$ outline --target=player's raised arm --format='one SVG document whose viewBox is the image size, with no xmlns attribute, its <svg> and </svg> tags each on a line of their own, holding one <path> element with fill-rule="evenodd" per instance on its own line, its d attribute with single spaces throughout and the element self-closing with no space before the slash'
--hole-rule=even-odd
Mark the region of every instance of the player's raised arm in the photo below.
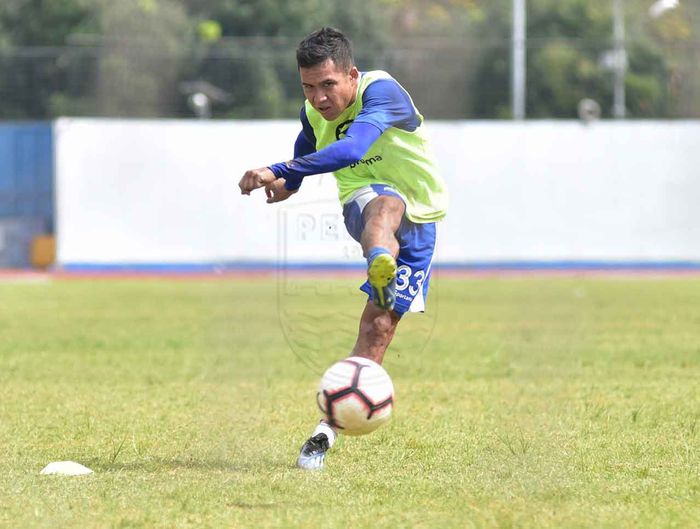
<svg viewBox="0 0 700 529">
<path fill-rule="evenodd" d="M 284 189 L 292 192 L 298 190 L 304 177 L 311 175 L 332 172 L 358 162 L 380 135 L 382 131 L 373 124 L 359 122 L 352 124 L 348 130 L 345 137 L 317 152 L 288 161 L 274 164 L 266 168 L 250 170 L 245 173 L 239 185 L 243 194 L 249 194 L 252 190 L 272 184 L 276 178 L 285 180 Z M 280 186 L 274 186 L 278 191 Z"/>
<path fill-rule="evenodd" d="M 383 132 L 373 124 L 365 123 L 353 123 L 348 129 L 345 137 L 314 153 L 285 162 L 275 164 L 269 167 L 278 178 L 285 178 L 289 183 L 296 182 L 301 186 L 301 180 L 306 176 L 331 172 L 341 169 L 359 161 Z"/>
</svg>

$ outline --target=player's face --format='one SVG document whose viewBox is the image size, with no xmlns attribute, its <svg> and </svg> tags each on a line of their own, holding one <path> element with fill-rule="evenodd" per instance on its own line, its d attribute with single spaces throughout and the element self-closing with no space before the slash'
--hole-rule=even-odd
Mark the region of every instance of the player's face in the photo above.
<svg viewBox="0 0 700 529">
<path fill-rule="evenodd" d="M 331 59 L 327 59 L 325 62 L 308 68 L 299 68 L 304 95 L 314 108 L 319 111 L 325 120 L 330 121 L 337 119 L 344 110 L 355 101 L 359 72 L 354 65 L 348 71 L 339 66 Z"/>
</svg>

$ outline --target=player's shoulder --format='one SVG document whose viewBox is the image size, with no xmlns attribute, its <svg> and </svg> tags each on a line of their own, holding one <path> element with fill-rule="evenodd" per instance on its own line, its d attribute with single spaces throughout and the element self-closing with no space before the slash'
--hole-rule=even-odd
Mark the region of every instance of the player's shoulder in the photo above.
<svg viewBox="0 0 700 529">
<path fill-rule="evenodd" d="M 372 83 L 379 80 L 390 80 L 395 81 L 392 75 L 387 72 L 383 70 L 372 70 L 370 71 L 362 72 L 362 79 L 368 84 Z"/>
<path fill-rule="evenodd" d="M 372 74 L 372 77 L 366 80 L 363 89 L 363 99 L 366 103 L 373 102 L 371 103 L 389 102 L 396 103 L 403 102 L 406 98 L 407 93 L 397 80 L 386 72 L 379 70 L 371 72 L 367 72 L 367 75 Z M 380 75 L 373 75 L 378 73 Z"/>
<path fill-rule="evenodd" d="M 381 95 L 388 95 L 403 89 L 395 78 L 388 73 L 382 70 L 373 70 L 375 71 L 363 72 L 363 91 L 366 94 Z"/>
</svg>

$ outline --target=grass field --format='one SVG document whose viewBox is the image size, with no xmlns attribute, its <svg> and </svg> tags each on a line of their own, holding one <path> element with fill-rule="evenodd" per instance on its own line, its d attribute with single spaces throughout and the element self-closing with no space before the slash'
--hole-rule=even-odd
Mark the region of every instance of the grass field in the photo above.
<svg viewBox="0 0 700 529">
<path fill-rule="evenodd" d="M 437 279 L 427 315 L 406 317 L 385 363 L 396 385 L 397 405 L 392 423 L 365 438 L 340 438 L 321 473 L 306 473 L 293 468 L 298 449 L 318 419 L 313 396 L 322 368 L 349 352 L 363 301 L 354 280 L 326 280 L 318 284 L 301 280 L 60 280 L 30 283 L 0 283 L 0 528 L 294 527 L 566 527 L 699 527 L 700 511 L 700 278 L 572 278 L 529 278 Z M 74 478 L 38 475 L 44 464 L 71 459 L 93 468 L 95 475 Z"/>
</svg>

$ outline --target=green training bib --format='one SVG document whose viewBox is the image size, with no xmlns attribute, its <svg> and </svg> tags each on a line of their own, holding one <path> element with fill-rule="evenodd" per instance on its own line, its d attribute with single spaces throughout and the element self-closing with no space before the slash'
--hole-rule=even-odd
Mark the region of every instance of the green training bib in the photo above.
<svg viewBox="0 0 700 529">
<path fill-rule="evenodd" d="M 406 204 L 406 218 L 417 223 L 434 222 L 444 218 L 447 208 L 447 191 L 445 183 L 439 173 L 424 130 L 423 117 L 411 102 L 421 124 L 412 133 L 392 126 L 383 132 L 360 161 L 334 172 L 339 192 L 340 201 L 344 204 L 357 189 L 372 184 L 382 184 L 390 186 L 401 194 Z M 336 120 L 328 121 L 306 101 L 306 114 L 315 134 L 317 151 L 342 138 L 347 129 L 363 108 L 362 98 L 365 90 L 372 82 L 382 79 L 392 79 L 388 73 L 381 71 L 372 71 L 361 74 L 355 101 Z"/>
</svg>

